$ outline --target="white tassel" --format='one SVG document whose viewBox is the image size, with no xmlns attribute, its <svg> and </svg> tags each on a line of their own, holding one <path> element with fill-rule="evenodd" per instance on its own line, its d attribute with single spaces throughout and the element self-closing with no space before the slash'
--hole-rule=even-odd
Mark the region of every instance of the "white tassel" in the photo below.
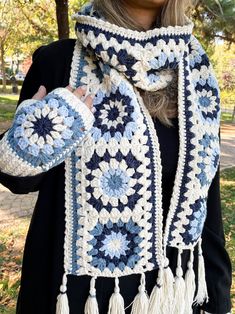
<svg viewBox="0 0 235 314">
<path fill-rule="evenodd" d="M 203 257 L 201 244 L 202 240 L 200 239 L 198 243 L 198 289 L 197 294 L 194 300 L 194 304 L 198 305 L 202 305 L 204 302 L 204 301 L 208 302 L 209 300 L 207 289 L 206 279 L 205 274 L 205 270 L 204 259 Z"/>
<path fill-rule="evenodd" d="M 57 298 L 56 310 L 56 314 L 69 314 L 69 309 L 68 298 L 66 293 L 67 289 L 67 275 L 65 274 L 64 273 L 62 283 L 60 287 L 60 293 Z"/>
<path fill-rule="evenodd" d="M 90 283 L 90 289 L 88 298 L 86 302 L 85 307 L 84 313 L 87 314 L 99 314 L 99 311 L 98 304 L 96 296 L 95 281 L 95 277 L 92 277 Z"/>
<path fill-rule="evenodd" d="M 163 274 L 163 293 L 164 297 L 162 301 L 162 313 L 168 313 L 166 314 L 172 313 L 173 308 L 174 292 L 174 276 L 169 265 L 169 261 L 167 257 L 166 259 Z"/>
<path fill-rule="evenodd" d="M 188 262 L 188 268 L 185 277 L 185 314 L 192 314 L 193 312 L 192 306 L 193 304 L 194 296 L 196 287 L 195 280 L 195 274 L 193 268 L 193 261 L 194 257 L 193 253 L 193 249 L 191 249 L 190 254 L 190 259 Z"/>
<path fill-rule="evenodd" d="M 152 291 L 150 296 L 149 303 L 149 309 L 148 314 L 155 314 L 160 312 L 160 309 L 162 301 L 164 297 L 163 282 L 163 269 L 161 268 L 159 268 L 157 282 Z"/>
<path fill-rule="evenodd" d="M 132 307 L 131 314 L 148 314 L 149 300 L 149 298 L 146 292 L 145 287 L 145 273 L 141 274 L 141 280 L 139 288 L 139 292 L 136 296 L 133 303 Z"/>
<path fill-rule="evenodd" d="M 183 271 L 181 265 L 181 257 L 182 249 L 179 249 L 178 255 L 178 259 L 176 272 L 176 276 L 174 288 L 174 297 L 173 312 L 171 313 L 178 314 L 184 314 L 185 306 L 185 282 L 183 276 Z"/>
<path fill-rule="evenodd" d="M 123 297 L 121 296 L 120 291 L 119 284 L 119 280 L 116 276 L 115 281 L 115 287 L 114 292 L 111 296 L 109 302 L 108 314 L 125 314 L 124 303 Z"/>
</svg>

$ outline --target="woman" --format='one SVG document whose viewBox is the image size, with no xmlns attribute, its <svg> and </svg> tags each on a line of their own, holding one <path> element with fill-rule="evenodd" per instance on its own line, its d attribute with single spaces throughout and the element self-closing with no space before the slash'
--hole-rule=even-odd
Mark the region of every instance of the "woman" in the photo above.
<svg viewBox="0 0 235 314">
<path fill-rule="evenodd" d="M 17 313 L 29 314 L 66 313 L 155 313 L 198 313 L 202 310 L 212 313 L 223 314 L 231 310 L 230 290 L 231 282 L 231 263 L 226 251 L 221 213 L 219 183 L 219 120 L 220 116 L 218 86 L 205 53 L 192 34 L 192 23 L 185 17 L 186 1 L 166 0 L 131 1 L 97 0 L 82 9 L 75 17 L 78 40 L 62 40 L 40 48 L 33 54 L 33 63 L 25 79 L 13 125 L 1 138 L 1 183 L 15 193 L 26 193 L 39 191 L 24 250 L 21 285 L 17 306 Z"/>
</svg>

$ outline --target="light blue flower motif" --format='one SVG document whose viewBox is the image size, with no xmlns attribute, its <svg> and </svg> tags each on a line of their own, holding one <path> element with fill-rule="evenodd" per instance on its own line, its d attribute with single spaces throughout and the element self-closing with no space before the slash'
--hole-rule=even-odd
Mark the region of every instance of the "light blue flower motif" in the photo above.
<svg viewBox="0 0 235 314">
<path fill-rule="evenodd" d="M 207 133 L 206 132 L 201 140 L 199 140 L 199 142 L 203 147 L 202 153 L 203 151 L 204 153 L 204 149 L 210 146 L 211 142 L 211 141 L 213 137 Z"/>
<path fill-rule="evenodd" d="M 71 109 L 67 108 L 65 103 L 51 96 L 45 96 L 45 99 L 41 101 L 37 101 L 33 104 L 27 107 L 20 109 L 16 118 L 14 128 L 14 136 L 20 149 L 25 150 L 30 154 L 36 157 L 41 153 L 45 154 L 48 156 L 53 154 L 55 149 L 60 149 L 66 145 L 65 140 L 70 140 L 74 134 L 80 132 L 81 123 L 79 126 L 79 130 L 76 130 L 76 124 L 80 122 L 79 115 L 77 115 L 77 119 L 74 118 L 73 113 L 70 113 Z"/>
<path fill-rule="evenodd" d="M 214 148 L 212 155 L 212 162 L 210 164 L 210 172 L 212 175 L 216 172 L 215 171 L 217 168 L 219 162 L 220 154 L 220 150 L 218 146 Z"/>
<path fill-rule="evenodd" d="M 20 114 L 22 115 L 18 115 L 16 119 L 16 122 L 17 124 L 21 124 L 25 122 L 26 120 L 26 115 L 24 114 Z"/>
<path fill-rule="evenodd" d="M 201 148 L 198 154 L 201 157 L 202 161 L 196 164 L 201 171 L 200 173 L 196 175 L 199 180 L 201 185 L 204 186 L 210 182 L 210 178 L 213 178 L 214 175 L 218 164 L 220 151 L 219 146 L 219 137 L 217 137 L 212 134 L 204 133 L 203 137 L 200 141 L 199 139 L 199 144 L 201 144 Z M 208 158 L 208 156 L 212 157 L 210 162 L 204 162 L 205 158 Z"/>
<path fill-rule="evenodd" d="M 61 137 L 64 139 L 70 139 L 72 137 L 73 133 L 71 130 L 67 129 L 66 128 L 63 132 L 62 130 Z"/>
<path fill-rule="evenodd" d="M 130 249 L 128 248 L 128 244 L 130 242 L 126 240 L 127 234 L 125 234 L 123 235 L 120 231 L 117 233 L 113 231 L 111 231 L 111 234 L 106 236 L 106 238 L 102 241 L 103 245 L 100 249 L 100 251 L 104 251 L 104 255 L 107 256 L 108 254 L 111 258 L 115 257 L 120 258 L 121 255 L 125 255 L 126 250 Z"/>
<path fill-rule="evenodd" d="M 198 62 L 199 64 L 202 62 L 202 58 L 205 54 L 205 52 L 198 40 L 195 38 L 193 38 L 190 44 L 191 44 L 191 49 L 189 57 L 189 63 L 190 67 L 195 67 L 195 66 Z"/>
<path fill-rule="evenodd" d="M 159 69 L 159 68 L 164 66 L 167 60 L 167 55 L 165 53 L 161 53 L 158 57 L 154 58 L 149 61 L 149 65 L 150 65 L 152 69 Z"/>
<path fill-rule="evenodd" d="M 109 202 L 113 206 L 118 206 L 118 203 L 126 204 L 128 203 L 128 199 L 133 193 L 133 188 L 136 183 L 136 178 L 132 177 L 135 172 L 133 168 L 129 167 L 125 160 L 118 161 L 114 158 L 110 158 L 110 162 L 105 162 L 104 160 L 99 164 L 99 168 L 95 169 L 91 172 L 94 177 L 92 182 L 93 190 L 94 188 L 93 194 L 95 198 L 101 200 L 105 207 Z"/>
<path fill-rule="evenodd" d="M 96 108 L 95 116 L 96 118 L 90 133 L 95 141 L 98 141 L 102 137 L 107 143 L 111 138 L 115 138 L 119 142 L 123 136 L 129 139 L 131 139 L 138 128 L 136 122 L 136 116 L 137 114 L 135 108 L 137 104 L 133 102 L 133 95 L 127 85 L 121 82 L 119 86 L 112 84 L 110 94 L 106 95 L 99 91 L 95 98 L 95 102 Z"/>
<path fill-rule="evenodd" d="M 67 110 L 66 106 L 60 106 L 62 107 L 58 108 L 58 114 L 62 116 L 67 117 L 68 115 L 68 108 Z"/>
<path fill-rule="evenodd" d="M 124 194 L 125 194 L 128 188 L 129 176 L 123 171 L 120 168 L 116 169 L 112 169 L 113 168 L 110 169 L 104 173 L 100 179 L 101 185 L 101 187 L 105 193 L 111 197 L 120 197 Z"/>
<path fill-rule="evenodd" d="M 214 75 L 213 76 L 210 74 L 207 80 L 208 85 L 213 88 L 218 89 L 218 83 Z"/>
<path fill-rule="evenodd" d="M 24 150 L 27 146 L 28 148 L 29 143 L 29 140 L 25 137 L 21 137 L 19 140 L 18 144 L 21 149 Z"/>
<path fill-rule="evenodd" d="M 210 90 L 208 91 L 204 89 L 200 92 L 200 91 L 197 92 L 199 104 L 203 107 L 206 108 L 212 105 L 213 105 L 217 104 L 215 103 L 216 99 L 216 96 L 213 96 L 212 91 Z"/>
<path fill-rule="evenodd" d="M 48 105 L 52 108 L 58 108 L 59 106 L 59 101 L 58 100 L 54 98 L 50 98 L 48 101 Z"/>
<path fill-rule="evenodd" d="M 49 144 L 45 144 L 42 149 L 43 153 L 45 153 L 47 155 L 51 155 L 55 152 L 54 151 L 53 147 Z"/>
<path fill-rule="evenodd" d="M 15 138 L 19 137 L 23 137 L 24 135 L 24 131 L 23 127 L 20 126 L 16 127 L 16 128 L 14 132 L 14 136 Z"/>
<path fill-rule="evenodd" d="M 154 74 L 150 74 L 148 77 L 149 80 L 151 84 L 155 83 L 160 80 L 159 76 Z"/>
<path fill-rule="evenodd" d="M 208 123 L 213 123 L 213 121 L 218 119 L 219 118 L 219 114 L 218 114 L 220 109 L 219 104 L 219 99 L 212 89 L 209 90 L 203 89 L 201 91 L 197 91 L 197 102 L 198 106 L 197 110 L 200 118 L 203 122 Z"/>
<path fill-rule="evenodd" d="M 141 254 L 142 249 L 140 244 L 144 239 L 139 235 L 144 228 L 140 226 L 130 218 L 128 222 L 124 223 L 120 218 L 117 223 L 113 223 L 110 219 L 106 224 L 101 224 L 99 221 L 96 225 L 90 232 L 92 236 L 91 240 L 88 241 L 91 247 L 87 254 L 92 257 L 91 264 L 93 267 L 97 267 L 101 272 L 105 270 L 106 266 L 112 273 L 116 268 L 123 271 L 126 266 L 133 269 L 141 258 Z"/>
<path fill-rule="evenodd" d="M 36 157 L 39 155 L 39 147 L 37 145 L 33 144 L 34 145 L 29 146 L 28 150 L 30 154 L 31 154 Z"/>
<path fill-rule="evenodd" d="M 190 227 L 189 231 L 188 231 L 192 238 L 192 240 L 197 240 L 198 238 L 201 234 L 204 224 L 206 217 L 207 210 L 206 209 L 206 202 L 200 202 L 201 206 L 199 210 L 193 213 L 194 218 L 190 223 Z"/>
</svg>

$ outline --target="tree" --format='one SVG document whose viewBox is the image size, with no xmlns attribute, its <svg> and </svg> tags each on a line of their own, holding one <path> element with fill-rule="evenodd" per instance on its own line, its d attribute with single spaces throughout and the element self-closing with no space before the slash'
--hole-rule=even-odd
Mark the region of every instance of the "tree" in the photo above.
<svg viewBox="0 0 235 314">
<path fill-rule="evenodd" d="M 11 1 L 6 0 L 0 2 L 0 22 L 1 20 L 0 29 L 0 52 L 1 70 L 2 74 L 3 90 L 4 92 L 6 89 L 6 80 L 5 61 L 5 57 L 8 50 L 12 47 L 14 43 L 14 39 L 16 32 L 16 30 L 19 30 L 18 34 L 19 38 L 21 34 L 19 25 L 20 25 L 21 21 L 17 8 L 13 6 L 10 7 L 10 11 L 8 5 L 12 5 L 14 3 Z"/>
<path fill-rule="evenodd" d="M 69 28 L 68 9 L 68 0 L 55 0 L 56 6 L 57 25 L 58 27 L 58 38 L 61 39 L 65 38 L 69 38 Z"/>
<path fill-rule="evenodd" d="M 234 34 L 235 16 L 234 12 L 235 6 L 235 0 L 199 0 L 196 6 L 194 13 L 195 27 L 197 35 L 207 48 L 208 47 L 215 43 L 215 39 L 219 39 L 227 42 L 230 44 L 235 42 L 235 32 Z"/>
</svg>

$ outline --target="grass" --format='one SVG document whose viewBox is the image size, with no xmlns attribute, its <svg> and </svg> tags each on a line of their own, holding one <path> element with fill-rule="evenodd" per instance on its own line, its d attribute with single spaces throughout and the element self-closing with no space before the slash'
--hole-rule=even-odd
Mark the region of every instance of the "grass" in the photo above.
<svg viewBox="0 0 235 314">
<path fill-rule="evenodd" d="M 16 106 L 19 96 L 17 95 L 0 95 L 0 122 L 9 121 L 7 120 L 12 120 L 12 119 L 14 115 Z"/>
<path fill-rule="evenodd" d="M 25 238 L 28 228 L 29 222 L 29 218 L 22 218 L 17 220 L 14 224 L 1 228 L 0 237 L 0 270 L 1 268 L 0 277 L 0 314 L 11 314 L 15 313 L 15 306 L 20 284 L 20 277 L 22 258 L 22 254 Z"/>
<path fill-rule="evenodd" d="M 19 219 L 12 225 L 6 228 L 0 230 L 0 267 L 1 271 L 0 276 L 0 314 L 11 314 L 15 313 L 15 306 L 20 283 L 20 274 L 23 248 L 24 244 L 25 236 L 27 232 L 29 223 L 29 218 L 22 219 Z M 235 167 L 221 171 L 221 201 L 225 234 L 226 238 L 226 247 L 231 259 L 233 267 L 233 284 L 231 293 L 234 313 L 235 313 L 235 232 L 234 228 L 235 220 Z"/>
<path fill-rule="evenodd" d="M 235 167 L 226 169 L 221 172 L 221 177 L 220 181 L 221 185 L 221 202 L 223 214 L 224 229 L 226 238 L 226 247 L 231 259 L 233 270 L 233 283 L 231 292 L 234 314 L 235 312 L 235 227 L 234 229 L 235 223 Z"/>
<path fill-rule="evenodd" d="M 232 115 L 231 113 L 223 112 L 221 114 L 221 122 L 227 123 L 231 123 L 232 121 Z M 235 118 L 233 122 L 234 124 L 235 122 Z"/>
</svg>

